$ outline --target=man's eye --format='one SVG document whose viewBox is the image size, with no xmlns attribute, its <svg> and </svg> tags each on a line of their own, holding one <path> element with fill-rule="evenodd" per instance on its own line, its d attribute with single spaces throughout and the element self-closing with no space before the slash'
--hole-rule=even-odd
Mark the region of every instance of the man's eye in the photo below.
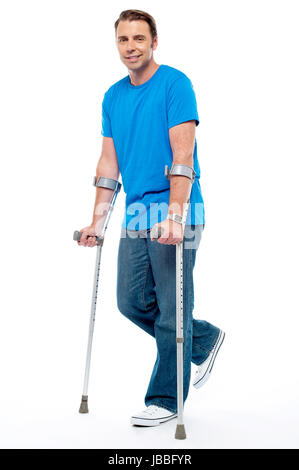
<svg viewBox="0 0 299 470">
<path fill-rule="evenodd" d="M 121 38 L 120 40 L 119 38 L 119 42 L 123 42 L 127 40 L 125 38 Z M 136 39 L 139 41 L 143 41 L 145 39 L 141 37 Z"/>
</svg>

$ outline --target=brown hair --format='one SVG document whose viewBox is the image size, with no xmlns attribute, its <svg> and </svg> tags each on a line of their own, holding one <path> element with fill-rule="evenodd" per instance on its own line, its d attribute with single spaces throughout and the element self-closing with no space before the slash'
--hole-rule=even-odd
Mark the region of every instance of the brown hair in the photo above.
<svg viewBox="0 0 299 470">
<path fill-rule="evenodd" d="M 149 14 L 143 11 L 130 9 L 131 10 L 125 10 L 120 13 L 119 17 L 115 23 L 114 25 L 115 29 L 115 33 L 116 33 L 117 27 L 120 21 L 127 21 L 142 20 L 147 22 L 149 26 L 151 33 L 152 37 L 152 41 L 157 35 L 157 32 L 156 23 L 153 17 Z"/>
</svg>

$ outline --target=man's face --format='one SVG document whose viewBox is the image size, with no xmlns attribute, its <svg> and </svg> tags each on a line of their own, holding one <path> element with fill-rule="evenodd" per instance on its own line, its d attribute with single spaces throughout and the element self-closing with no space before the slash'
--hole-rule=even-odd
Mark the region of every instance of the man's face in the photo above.
<svg viewBox="0 0 299 470">
<path fill-rule="evenodd" d="M 147 22 L 142 20 L 138 20 L 134 21 L 120 21 L 117 28 L 116 35 L 116 41 L 121 60 L 129 70 L 135 71 L 145 67 L 151 60 L 153 53 L 157 46 L 157 36 L 152 42 L 152 38 L 150 28 Z"/>
</svg>

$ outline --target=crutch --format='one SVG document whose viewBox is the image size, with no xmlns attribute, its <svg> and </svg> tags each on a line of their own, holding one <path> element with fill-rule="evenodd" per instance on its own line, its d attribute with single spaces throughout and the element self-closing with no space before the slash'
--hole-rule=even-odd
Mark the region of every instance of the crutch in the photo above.
<svg viewBox="0 0 299 470">
<path fill-rule="evenodd" d="M 177 354 L 177 424 L 175 436 L 176 439 L 185 439 L 186 435 L 183 416 L 183 344 L 184 340 L 183 331 L 183 241 L 176 245 L 176 332 Z M 165 168 L 165 175 L 169 180 L 171 176 L 176 175 L 184 176 L 190 179 L 192 184 L 195 177 L 194 169 L 186 165 L 176 164 L 172 164 L 170 171 L 166 165 Z M 178 222 L 182 223 L 183 231 L 184 232 L 190 199 L 189 198 L 186 204 L 185 203 L 183 216 L 174 215 L 173 220 L 177 218 Z M 151 233 L 152 238 L 159 238 L 162 234 L 162 231 L 153 229 Z"/>
<path fill-rule="evenodd" d="M 114 179 L 102 177 L 94 178 L 94 186 L 113 190 L 112 199 L 107 212 L 103 230 L 101 236 L 97 237 L 97 248 L 94 279 L 92 296 L 91 311 L 89 327 L 88 343 L 87 350 L 84 381 L 82 400 L 79 411 L 81 413 L 88 413 L 88 389 L 91 355 L 92 344 L 96 311 L 99 275 L 100 268 L 101 254 L 105 234 L 117 195 L 121 187 L 121 183 Z M 79 241 L 83 232 L 75 231 L 73 235 L 73 240 Z"/>
</svg>

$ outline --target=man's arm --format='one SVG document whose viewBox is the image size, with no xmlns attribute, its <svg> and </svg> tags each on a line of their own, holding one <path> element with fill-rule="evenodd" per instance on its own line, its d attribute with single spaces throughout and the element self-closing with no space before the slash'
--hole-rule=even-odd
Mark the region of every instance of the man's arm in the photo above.
<svg viewBox="0 0 299 470">
<path fill-rule="evenodd" d="M 173 164 L 182 164 L 187 165 L 193 168 L 193 156 L 195 141 L 195 121 L 189 121 L 170 128 L 169 133 L 170 142 L 173 154 Z M 179 215 L 183 215 L 184 204 L 188 201 L 192 187 L 190 179 L 183 176 L 172 176 L 170 179 L 170 190 L 169 213 L 178 213 Z"/>
<path fill-rule="evenodd" d="M 194 119 L 180 124 L 169 129 L 169 137 L 173 155 L 173 163 L 187 165 L 193 168 L 193 156 L 195 141 L 195 135 L 196 123 Z M 168 214 L 175 213 L 183 216 L 184 205 L 189 199 L 192 184 L 189 178 L 177 175 L 170 178 L 170 194 Z M 168 219 L 163 221 L 160 225 L 164 230 L 164 232 L 169 234 L 168 238 L 160 238 L 158 241 L 163 244 L 176 244 L 183 240 L 183 232 L 181 224 Z"/>
<path fill-rule="evenodd" d="M 92 247 L 96 245 L 96 240 L 95 235 L 101 235 L 104 225 L 108 209 L 111 202 L 112 201 L 113 191 L 109 189 L 100 187 L 96 187 L 96 195 L 91 225 L 82 229 L 83 235 L 78 243 L 79 245 Z M 119 168 L 113 138 L 109 137 L 103 137 L 101 155 L 98 162 L 96 170 L 96 178 L 100 176 L 118 180 L 119 176 Z"/>
<path fill-rule="evenodd" d="M 107 137 L 103 137 L 102 150 L 100 158 L 97 165 L 96 171 L 96 175 L 97 179 L 100 176 L 118 180 L 119 174 L 119 168 L 113 138 Z M 104 217 L 107 204 L 111 202 L 113 193 L 112 190 L 100 187 L 96 187 L 96 196 L 93 214 L 92 225 L 99 226 L 100 222 Z"/>
</svg>

